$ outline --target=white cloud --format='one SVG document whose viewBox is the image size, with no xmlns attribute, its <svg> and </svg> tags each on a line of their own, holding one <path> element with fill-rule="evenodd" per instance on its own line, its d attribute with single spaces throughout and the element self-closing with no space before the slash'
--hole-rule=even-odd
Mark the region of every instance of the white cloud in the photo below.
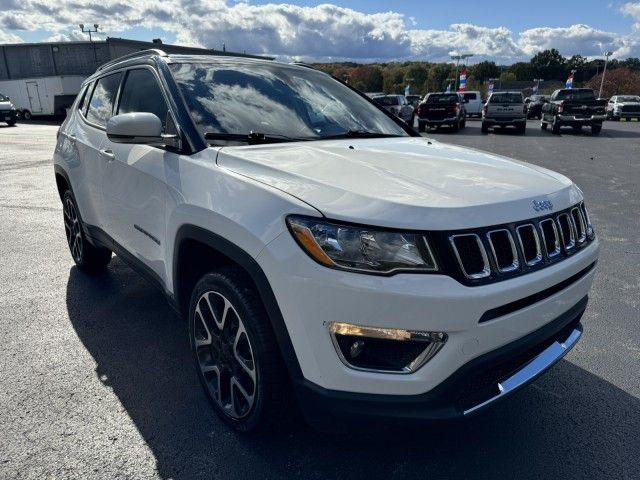
<svg viewBox="0 0 640 480">
<path fill-rule="evenodd" d="M 25 30 L 41 29 L 48 32 L 52 41 L 79 39 L 77 23 L 100 24 L 103 35 L 126 35 L 128 31 L 140 28 L 159 28 L 176 36 L 178 43 L 219 48 L 225 43 L 227 49 L 275 55 L 284 58 L 302 59 L 306 61 L 351 59 L 360 61 L 416 59 L 445 60 L 451 51 L 476 53 L 475 60 L 490 58 L 505 63 L 528 59 L 538 51 L 548 48 L 557 48 L 565 55 L 598 55 L 601 47 L 614 50 L 617 57 L 640 56 L 640 41 L 636 32 L 624 35 L 602 31 L 585 25 L 575 25 L 562 28 L 539 27 L 515 34 L 506 27 L 491 28 L 469 24 L 454 24 L 445 30 L 416 29 L 414 19 L 393 11 L 369 14 L 330 4 L 307 7 L 278 3 L 262 5 L 224 0 L 139 0 L 135 2 L 119 0 L 0 0 L 0 42 L 17 41 Z M 630 2 L 620 7 L 620 12 L 640 22 L 640 2 Z"/>
</svg>

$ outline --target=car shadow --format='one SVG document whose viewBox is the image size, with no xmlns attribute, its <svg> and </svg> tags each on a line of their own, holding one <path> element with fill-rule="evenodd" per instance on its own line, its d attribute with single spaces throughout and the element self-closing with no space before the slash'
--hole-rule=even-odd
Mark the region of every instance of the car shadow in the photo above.
<svg viewBox="0 0 640 480">
<path fill-rule="evenodd" d="M 345 433 L 331 435 L 319 433 L 303 425 L 266 435 L 246 436 L 232 432 L 217 419 L 200 388 L 189 350 L 185 324 L 166 303 L 163 294 L 138 276 L 115 256 L 107 271 L 99 276 L 87 276 L 74 266 L 69 273 L 66 296 L 69 318 L 80 339 L 97 364 L 95 375 L 112 389 L 155 457 L 157 472 L 162 478 L 294 478 L 317 479 L 403 478 L 632 478 L 638 466 L 638 433 L 640 429 L 640 400 L 593 374 L 567 361 L 563 361 L 531 386 L 480 415 L 461 421 L 436 424 L 404 425 L 378 432 L 368 433 L 349 427 Z"/>
</svg>

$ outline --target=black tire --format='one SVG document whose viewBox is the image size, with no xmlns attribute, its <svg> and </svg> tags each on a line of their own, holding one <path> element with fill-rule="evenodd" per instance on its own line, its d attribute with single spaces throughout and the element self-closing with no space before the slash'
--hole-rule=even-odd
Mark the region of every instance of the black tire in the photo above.
<svg viewBox="0 0 640 480">
<path fill-rule="evenodd" d="M 451 131 L 454 132 L 458 132 L 460 128 L 460 122 L 457 122 L 451 125 Z"/>
<path fill-rule="evenodd" d="M 460 128 L 465 128 L 466 126 L 466 119 L 463 119 L 461 123 L 460 124 Z"/>
<path fill-rule="evenodd" d="M 571 128 L 573 128 L 574 133 L 580 133 L 582 130 L 582 126 L 580 125 L 575 125 Z"/>
<path fill-rule="evenodd" d="M 192 293 L 189 309 L 189 338 L 200 382 L 215 411 L 226 424 L 239 431 L 246 432 L 281 428 L 298 415 L 285 364 L 282 358 L 266 311 L 253 284 L 246 274 L 236 268 L 226 268 L 205 275 L 197 283 Z M 224 305 L 231 305 L 226 309 L 227 315 L 223 315 Z"/>
<path fill-rule="evenodd" d="M 517 127 L 517 133 L 523 135 L 525 134 L 526 130 L 526 125 L 522 125 Z"/>
<path fill-rule="evenodd" d="M 546 131 L 548 127 L 548 124 L 543 122 L 541 122 L 541 126 L 540 124 L 542 130 Z"/>
<path fill-rule="evenodd" d="M 481 127 L 481 131 L 483 134 L 487 134 L 488 132 L 488 127 L 486 123 L 484 122 L 482 122 Z"/>
<path fill-rule="evenodd" d="M 556 117 L 553 118 L 552 127 L 552 133 L 557 135 L 558 134 L 560 133 L 560 123 L 557 119 Z"/>
<path fill-rule="evenodd" d="M 418 122 L 418 131 L 420 132 L 424 132 L 425 130 L 425 124 L 420 122 Z"/>
<path fill-rule="evenodd" d="M 599 135 L 602 129 L 602 125 L 592 125 L 591 128 L 591 133 L 594 135 Z"/>
<path fill-rule="evenodd" d="M 112 255 L 110 250 L 92 245 L 87 239 L 82 226 L 83 224 L 75 199 L 71 191 L 67 190 L 63 196 L 63 217 L 67 242 L 72 257 L 77 266 L 83 271 L 89 273 L 93 273 L 103 270 L 110 262 Z"/>
<path fill-rule="evenodd" d="M 414 127 L 415 123 L 415 114 L 412 114 L 410 120 L 409 126 L 412 128 Z"/>
<path fill-rule="evenodd" d="M 28 110 L 23 110 L 21 115 L 23 119 L 28 121 L 32 119 L 32 115 L 30 111 Z"/>
<path fill-rule="evenodd" d="M 7 121 L 8 126 L 15 126 L 16 124 L 16 120 L 11 120 L 13 121 Z"/>
</svg>

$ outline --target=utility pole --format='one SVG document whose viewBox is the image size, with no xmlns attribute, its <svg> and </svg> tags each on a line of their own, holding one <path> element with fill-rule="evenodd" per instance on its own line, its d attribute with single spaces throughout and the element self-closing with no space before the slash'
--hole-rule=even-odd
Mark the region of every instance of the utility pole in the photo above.
<svg viewBox="0 0 640 480">
<path fill-rule="evenodd" d="M 469 58 L 473 56 L 473 54 L 469 53 L 465 54 L 456 54 L 458 55 L 450 54 L 450 56 L 451 60 L 455 60 L 456 62 L 456 69 L 454 87 L 454 91 L 456 91 L 457 93 L 458 87 L 458 71 L 460 60 L 463 60 Z"/>
<path fill-rule="evenodd" d="M 605 61 L 601 83 L 598 98 L 602 98 L 602 93 L 607 67 L 608 62 L 608 58 L 612 55 L 613 55 L 613 52 L 609 51 L 603 53 L 605 57 Z"/>
</svg>

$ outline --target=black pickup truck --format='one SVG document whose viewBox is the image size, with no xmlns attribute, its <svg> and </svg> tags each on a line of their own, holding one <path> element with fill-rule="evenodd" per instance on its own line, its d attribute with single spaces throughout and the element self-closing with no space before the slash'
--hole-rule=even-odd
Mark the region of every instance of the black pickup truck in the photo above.
<svg viewBox="0 0 640 480">
<path fill-rule="evenodd" d="M 418 128 L 420 132 L 424 132 L 425 128 L 438 128 L 443 125 L 448 126 L 454 131 L 464 128 L 466 124 L 466 114 L 465 101 L 460 94 L 453 92 L 434 92 L 427 95 L 424 101 L 419 104 L 416 110 L 418 118 Z"/>
<path fill-rule="evenodd" d="M 590 89 L 560 89 L 554 91 L 549 101 L 542 106 L 541 129 L 546 130 L 550 124 L 553 134 L 559 134 L 561 126 L 569 126 L 573 127 L 574 131 L 580 131 L 583 126 L 590 126 L 592 134 L 596 135 L 600 133 L 605 116 L 606 100 L 596 99 L 594 91 Z"/>
</svg>

